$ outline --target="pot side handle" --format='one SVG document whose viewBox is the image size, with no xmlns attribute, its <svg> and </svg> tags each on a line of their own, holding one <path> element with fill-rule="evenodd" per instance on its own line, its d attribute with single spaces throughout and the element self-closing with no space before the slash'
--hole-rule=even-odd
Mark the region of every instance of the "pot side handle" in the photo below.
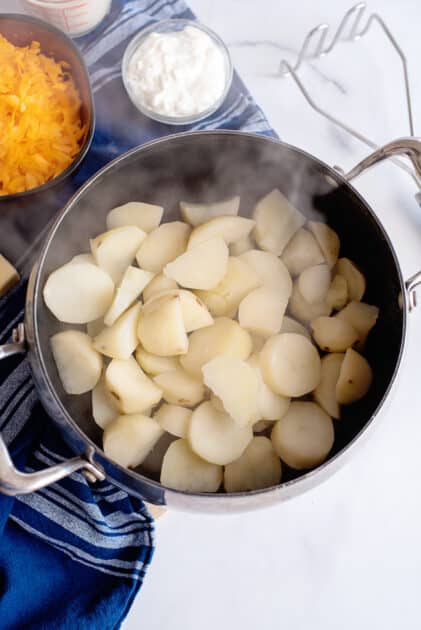
<svg viewBox="0 0 421 630">
<path fill-rule="evenodd" d="M 16 469 L 11 458 L 6 445 L 0 433 L 0 493 L 10 496 L 14 496 L 32 493 L 50 485 L 68 476 L 74 472 L 81 470 L 89 482 L 101 481 L 105 479 L 104 470 L 93 460 L 94 450 L 91 446 L 85 455 L 73 458 L 69 460 L 41 471 L 30 473 L 23 473 Z M 18 354 L 26 353 L 25 333 L 24 325 L 20 324 L 13 332 L 13 342 L 6 345 L 0 345 L 0 360 Z"/>
</svg>

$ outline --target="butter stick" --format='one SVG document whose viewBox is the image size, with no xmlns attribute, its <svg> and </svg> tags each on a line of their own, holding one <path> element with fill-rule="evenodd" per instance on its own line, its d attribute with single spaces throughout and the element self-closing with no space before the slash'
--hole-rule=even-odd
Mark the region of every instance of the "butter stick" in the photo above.
<svg viewBox="0 0 421 630">
<path fill-rule="evenodd" d="M 4 295 L 16 284 L 17 284 L 20 278 L 18 273 L 16 269 L 12 266 L 4 256 L 0 254 L 0 298 Z"/>
</svg>

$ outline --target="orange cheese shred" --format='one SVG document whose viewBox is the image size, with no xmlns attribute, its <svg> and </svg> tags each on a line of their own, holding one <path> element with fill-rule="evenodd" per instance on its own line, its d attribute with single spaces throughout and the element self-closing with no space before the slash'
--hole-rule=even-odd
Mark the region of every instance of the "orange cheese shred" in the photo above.
<svg viewBox="0 0 421 630">
<path fill-rule="evenodd" d="M 57 176 L 71 164 L 79 153 L 87 132 L 87 126 L 81 122 L 81 99 L 66 63 L 57 61 L 41 53 L 40 44 L 34 41 L 27 47 L 17 47 L 10 43 L 4 36 L 0 36 L 0 196 L 25 191 L 39 186 Z"/>
</svg>

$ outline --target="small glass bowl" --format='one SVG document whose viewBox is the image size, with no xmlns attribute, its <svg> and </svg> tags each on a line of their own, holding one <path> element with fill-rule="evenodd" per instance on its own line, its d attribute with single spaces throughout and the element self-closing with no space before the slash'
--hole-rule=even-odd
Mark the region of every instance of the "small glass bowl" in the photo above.
<svg viewBox="0 0 421 630">
<path fill-rule="evenodd" d="M 142 30 L 131 40 L 126 49 L 123 57 L 122 66 L 122 77 L 125 88 L 134 106 L 142 113 L 150 118 L 163 123 L 174 125 L 187 125 L 204 119 L 216 111 L 221 105 L 225 99 L 231 86 L 233 74 L 233 67 L 229 51 L 222 39 L 213 31 L 198 22 L 193 20 L 177 19 L 168 19 L 156 23 Z M 223 54 L 225 62 L 225 87 L 220 97 L 207 109 L 199 113 L 189 116 L 167 116 L 150 109 L 133 94 L 128 77 L 128 70 L 131 59 L 133 55 L 149 34 L 153 32 L 164 33 L 172 33 L 182 30 L 188 26 L 199 29 L 207 34 L 217 45 Z"/>
</svg>

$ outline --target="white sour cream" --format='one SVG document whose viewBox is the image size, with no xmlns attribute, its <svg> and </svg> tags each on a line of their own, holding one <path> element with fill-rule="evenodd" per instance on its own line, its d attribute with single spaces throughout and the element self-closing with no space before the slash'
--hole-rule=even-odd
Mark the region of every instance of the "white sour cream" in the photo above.
<svg viewBox="0 0 421 630">
<path fill-rule="evenodd" d="M 220 99 L 224 91 L 226 83 L 226 60 L 223 52 L 216 42 L 206 33 L 198 28 L 187 26 L 183 30 L 169 33 L 151 32 L 134 52 L 128 65 L 127 77 L 133 97 L 147 108 L 161 115 L 172 117 L 194 116 L 206 111 Z"/>
</svg>

